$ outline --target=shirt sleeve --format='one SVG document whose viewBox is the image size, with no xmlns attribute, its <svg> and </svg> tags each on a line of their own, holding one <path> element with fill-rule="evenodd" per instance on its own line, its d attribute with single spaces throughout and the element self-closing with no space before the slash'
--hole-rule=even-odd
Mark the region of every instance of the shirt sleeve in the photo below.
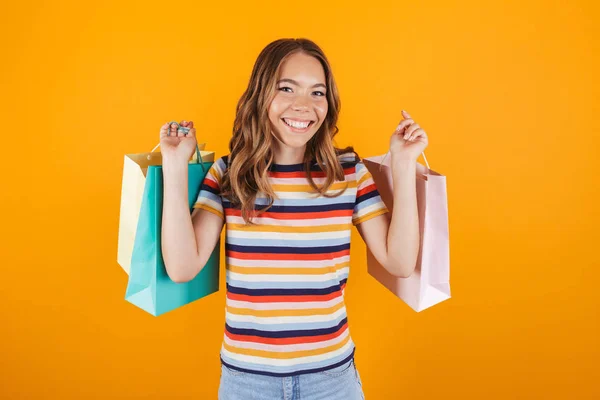
<svg viewBox="0 0 600 400">
<path fill-rule="evenodd" d="M 356 165 L 356 169 L 357 191 L 352 220 L 353 224 L 356 225 L 375 217 L 389 212 L 389 211 L 382 199 L 371 174 L 362 161 L 359 161 Z"/>
<path fill-rule="evenodd" d="M 219 216 L 224 220 L 223 204 L 220 194 L 220 189 L 221 181 L 224 171 L 225 163 L 222 158 L 221 158 L 214 162 L 203 180 L 199 194 L 193 208 L 198 208 L 203 209 Z"/>
</svg>

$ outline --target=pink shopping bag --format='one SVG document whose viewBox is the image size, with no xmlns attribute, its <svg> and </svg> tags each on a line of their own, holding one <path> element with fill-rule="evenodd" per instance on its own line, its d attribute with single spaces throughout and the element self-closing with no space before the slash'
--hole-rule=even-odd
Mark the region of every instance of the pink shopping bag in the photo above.
<svg viewBox="0 0 600 400">
<path fill-rule="evenodd" d="M 426 159 L 427 167 L 417 162 L 416 178 L 416 187 L 421 243 L 416 268 L 412 275 L 406 278 L 397 277 L 391 274 L 377 262 L 367 247 L 367 264 L 369 274 L 412 308 L 418 312 L 450 298 L 449 271 L 449 239 L 446 177 L 430 169 Z M 393 208 L 392 173 L 388 158 L 382 155 L 373 157 L 364 158 L 363 162 L 372 175 L 383 201 L 391 212 Z"/>
</svg>

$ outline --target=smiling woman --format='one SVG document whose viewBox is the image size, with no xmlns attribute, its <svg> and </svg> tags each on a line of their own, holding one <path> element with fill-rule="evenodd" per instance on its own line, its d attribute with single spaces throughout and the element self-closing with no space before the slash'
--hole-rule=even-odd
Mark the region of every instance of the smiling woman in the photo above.
<svg viewBox="0 0 600 400">
<path fill-rule="evenodd" d="M 216 213 L 226 224 L 227 289 L 225 335 L 221 351 L 222 368 L 219 399 L 275 399 L 294 398 L 300 390 L 304 399 L 357 400 L 364 399 L 359 373 L 354 361 L 354 343 L 350 334 L 344 299 L 344 290 L 349 273 L 350 227 L 388 212 L 370 177 L 352 147 L 337 149 L 333 144 L 340 105 L 336 84 L 326 57 L 316 43 L 303 39 L 282 39 L 269 44 L 257 58 L 247 90 L 239 100 L 229 155 L 220 158 L 209 172 L 196 203 L 196 225 L 201 232 L 201 212 Z"/>
</svg>

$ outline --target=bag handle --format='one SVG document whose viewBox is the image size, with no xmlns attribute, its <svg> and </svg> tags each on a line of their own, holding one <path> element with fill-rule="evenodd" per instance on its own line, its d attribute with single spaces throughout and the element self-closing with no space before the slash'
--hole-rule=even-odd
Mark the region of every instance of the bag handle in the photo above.
<svg viewBox="0 0 600 400">
<path fill-rule="evenodd" d="M 379 165 L 379 171 L 381 171 L 381 168 L 385 160 L 390 153 L 389 149 L 388 151 L 384 156 L 380 164 Z M 430 169 L 430 167 L 427 160 L 425 155 L 423 151 L 422 154 L 422 155 L 426 164 L 427 168 L 427 172 L 429 173 Z"/>
<path fill-rule="evenodd" d="M 204 172 L 204 168 L 200 151 L 198 145 L 198 141 L 196 144 L 196 152 L 197 158 L 196 163 L 200 164 L 201 167 Z M 175 121 L 170 121 L 169 126 L 174 123 L 178 126 L 178 132 L 181 131 L 186 135 L 189 133 L 190 128 L 185 127 L 181 126 Z M 160 142 L 150 151 L 153 152 L 160 146 Z M 170 136 L 170 129 L 168 132 L 168 136 Z M 150 159 L 150 156 L 148 156 L 148 159 Z"/>
</svg>

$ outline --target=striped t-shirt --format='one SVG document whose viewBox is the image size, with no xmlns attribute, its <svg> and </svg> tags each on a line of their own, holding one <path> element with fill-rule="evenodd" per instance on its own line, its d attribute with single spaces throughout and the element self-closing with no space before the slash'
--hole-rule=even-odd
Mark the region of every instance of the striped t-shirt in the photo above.
<svg viewBox="0 0 600 400">
<path fill-rule="evenodd" d="M 277 196 L 272 207 L 268 211 L 253 218 L 254 225 L 245 225 L 239 205 L 234 209 L 230 202 L 220 194 L 220 184 L 227 165 L 227 156 L 217 159 L 205 177 L 197 200 L 193 207 L 206 210 L 224 218 L 226 229 L 226 318 L 224 338 L 220 353 L 221 362 L 230 368 L 241 371 L 280 377 L 327 370 L 343 364 L 354 356 L 355 346 L 350 335 L 344 299 L 345 287 L 349 273 L 351 227 L 369 219 L 388 212 L 369 172 L 362 162 L 357 160 L 354 152 L 337 156 L 345 174 L 345 181 L 334 181 L 327 194 L 336 193 L 348 185 L 342 196 L 329 198 L 319 195 L 310 185 L 305 175 L 303 164 L 284 165 L 272 164 L 268 173 L 268 178 Z M 325 181 L 325 174 L 316 163 L 311 168 L 311 174 L 318 187 Z M 262 208 L 268 204 L 266 197 L 259 191 L 254 209 Z"/>
</svg>

